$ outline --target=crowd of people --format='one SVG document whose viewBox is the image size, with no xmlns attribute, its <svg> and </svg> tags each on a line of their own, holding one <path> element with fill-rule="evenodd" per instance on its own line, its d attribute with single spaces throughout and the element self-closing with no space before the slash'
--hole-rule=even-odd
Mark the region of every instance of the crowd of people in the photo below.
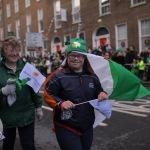
<svg viewBox="0 0 150 150">
<path fill-rule="evenodd" d="M 118 63 L 123 66 L 130 71 L 140 78 L 141 80 L 150 81 L 150 48 L 146 48 L 145 50 L 140 53 L 136 50 L 134 46 L 129 46 L 131 47 L 127 48 L 124 50 L 120 48 L 113 50 L 109 44 L 103 44 L 100 48 L 100 45 L 98 48 L 94 47 L 93 49 L 89 48 L 87 49 L 87 53 L 91 53 L 92 54 L 104 57 L 104 58 L 112 60 Z M 66 56 L 65 52 L 60 50 L 60 51 L 51 55 L 43 57 L 41 56 L 37 58 L 23 57 L 24 60 L 29 62 L 38 68 L 41 73 L 45 76 L 47 76 L 52 72 L 58 68 L 59 68 L 61 64 L 66 57 Z"/>
</svg>

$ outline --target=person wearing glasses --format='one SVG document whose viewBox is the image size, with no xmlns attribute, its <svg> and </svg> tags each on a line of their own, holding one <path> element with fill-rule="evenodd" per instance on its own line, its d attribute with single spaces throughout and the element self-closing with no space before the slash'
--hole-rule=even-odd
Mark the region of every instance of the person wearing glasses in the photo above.
<svg viewBox="0 0 150 150">
<path fill-rule="evenodd" d="M 102 89 L 101 84 L 98 78 L 93 71 L 86 56 L 87 51 L 86 50 L 86 45 L 85 41 L 79 38 L 75 38 L 67 42 L 66 55 L 66 61 L 61 66 L 61 68 L 56 71 L 47 79 L 47 84 L 45 81 L 44 98 L 45 102 L 51 107 L 53 108 L 54 112 L 54 121 L 53 119 L 55 129 L 56 137 L 59 144 L 61 150 L 90 150 L 92 144 L 93 136 L 93 126 L 95 118 L 94 109 L 89 103 L 85 103 L 81 105 L 79 104 L 94 99 L 99 99 L 99 101 L 106 99 L 108 96 L 106 92 Z"/>
<path fill-rule="evenodd" d="M 41 106 L 42 106 L 42 97 L 38 94 L 33 91 L 28 85 L 25 85 L 20 89 L 17 87 L 14 81 L 19 78 L 19 74 L 20 74 L 25 65 L 25 61 L 24 63 L 19 57 L 20 49 L 20 44 L 16 38 L 14 37 L 9 37 L 7 38 L 6 38 L 2 41 L 0 41 L 1 54 L 3 58 L 0 65 L 0 118 L 3 124 L 3 133 L 5 137 L 3 140 L 3 145 L 2 150 L 14 150 L 14 147 L 16 135 L 16 129 L 18 129 L 18 131 L 20 139 L 21 146 L 23 150 L 35 150 L 34 139 L 34 132 L 35 112 L 39 120 L 42 119 L 43 114 Z"/>
</svg>

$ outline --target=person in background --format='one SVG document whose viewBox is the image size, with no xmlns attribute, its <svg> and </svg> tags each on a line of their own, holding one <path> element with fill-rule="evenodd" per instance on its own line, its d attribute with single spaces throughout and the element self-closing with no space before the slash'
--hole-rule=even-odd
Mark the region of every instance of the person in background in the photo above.
<svg viewBox="0 0 150 150">
<path fill-rule="evenodd" d="M 3 139 L 3 145 L 2 150 L 14 150 L 14 146 L 16 137 L 16 129 L 18 129 L 18 131 L 20 139 L 21 146 L 23 150 L 35 150 L 34 138 L 34 134 L 35 114 L 36 114 L 38 120 L 41 120 L 43 115 L 42 108 L 42 100 L 41 96 L 33 91 L 33 89 L 26 84 L 20 89 L 16 86 L 15 81 L 17 79 L 18 79 L 20 73 L 24 67 L 26 63 L 21 60 L 23 59 L 19 59 L 20 45 L 19 41 L 14 37 L 9 37 L 4 39 L 4 40 L 0 42 L 1 47 L 1 51 L 3 59 L 0 66 L 0 100 L 4 99 L 3 103 L 4 102 L 0 107 L 0 117 L 2 121 L 3 125 L 3 133 L 5 137 L 5 139 Z"/>
<path fill-rule="evenodd" d="M 140 56 L 137 60 L 137 64 L 139 72 L 138 70 L 138 77 L 142 80 L 144 75 L 145 67 L 144 61 L 143 61 L 141 57 Z"/>
<path fill-rule="evenodd" d="M 112 56 L 112 60 L 118 63 L 123 66 L 125 65 L 125 57 L 123 56 L 122 49 L 120 48 L 118 48 L 115 53 L 113 57 Z"/>
<path fill-rule="evenodd" d="M 51 63 L 49 57 L 46 57 L 45 55 L 45 62 L 43 66 L 44 66 L 44 76 L 46 76 L 50 74 L 51 72 Z"/>
<path fill-rule="evenodd" d="M 53 71 L 59 68 L 62 62 L 61 58 L 60 60 L 60 56 L 57 52 L 55 55 L 55 59 L 52 64 L 52 71 Z"/>
<path fill-rule="evenodd" d="M 95 47 L 94 47 L 92 51 L 92 54 L 97 55 L 99 56 L 99 52 L 100 53 L 98 49 Z"/>
<path fill-rule="evenodd" d="M 92 52 L 91 48 L 88 48 L 87 53 L 91 54 Z"/>
<path fill-rule="evenodd" d="M 137 51 L 136 51 L 134 46 L 129 46 L 131 47 L 127 48 L 125 59 L 125 64 L 132 64 L 134 59 L 137 60 L 138 56 L 136 55 L 138 55 Z M 127 66 L 127 68 L 130 72 L 131 70 L 131 66 Z"/>
<path fill-rule="evenodd" d="M 111 59 L 110 53 L 109 52 L 105 52 L 103 56 L 104 58 L 109 60 L 110 59 Z"/>
<path fill-rule="evenodd" d="M 134 58 L 131 68 L 132 66 L 131 71 L 134 75 L 138 76 L 138 72 L 139 70 L 137 64 L 137 59 L 136 61 Z"/>
<path fill-rule="evenodd" d="M 92 144 L 93 138 L 93 126 L 95 118 L 94 112 L 94 108 L 88 103 L 82 105 L 78 105 L 79 103 L 86 102 L 93 99 L 97 99 L 100 101 L 107 99 L 108 97 L 107 93 L 104 91 L 98 78 L 91 67 L 85 53 L 87 53 L 86 49 L 86 45 L 85 41 L 79 38 L 74 38 L 67 43 L 68 47 L 66 49 L 66 60 L 65 64 L 60 67 L 62 68 L 56 71 L 51 77 L 48 81 L 45 88 L 45 92 L 48 94 L 44 98 L 48 105 L 54 109 L 54 123 L 57 140 L 61 149 L 62 150 L 90 150 Z"/>
<path fill-rule="evenodd" d="M 149 47 L 147 51 L 148 55 L 146 59 L 147 67 L 146 77 L 146 81 L 150 81 L 150 49 Z"/>
</svg>

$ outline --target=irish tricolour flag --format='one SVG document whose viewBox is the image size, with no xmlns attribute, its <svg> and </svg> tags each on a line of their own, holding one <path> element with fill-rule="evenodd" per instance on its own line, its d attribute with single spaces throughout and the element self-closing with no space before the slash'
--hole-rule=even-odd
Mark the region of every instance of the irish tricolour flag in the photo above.
<svg viewBox="0 0 150 150">
<path fill-rule="evenodd" d="M 109 96 L 109 100 L 128 101 L 132 101 L 141 98 L 145 96 L 150 95 L 150 91 L 145 88 L 141 83 L 141 80 L 132 73 L 119 64 L 114 62 L 114 61 L 104 59 L 103 57 L 94 55 L 92 54 L 86 54 L 91 66 L 96 74 L 100 80 L 102 86 L 105 92 L 106 91 L 107 92 Z M 94 109 L 95 111 L 95 121 L 93 126 L 94 128 L 98 125 L 104 120 L 106 119 L 106 116 L 105 116 L 96 109 Z"/>
<path fill-rule="evenodd" d="M 145 96 L 150 95 L 150 91 L 145 88 L 141 83 L 141 80 L 132 73 L 119 64 L 114 62 L 114 61 L 104 59 L 103 57 L 94 55 L 92 54 L 86 54 L 91 66 L 93 69 L 95 73 L 99 78 L 102 86 L 104 90 L 108 93 L 109 97 L 109 99 L 111 99 L 123 101 L 132 101 L 141 98 Z"/>
</svg>

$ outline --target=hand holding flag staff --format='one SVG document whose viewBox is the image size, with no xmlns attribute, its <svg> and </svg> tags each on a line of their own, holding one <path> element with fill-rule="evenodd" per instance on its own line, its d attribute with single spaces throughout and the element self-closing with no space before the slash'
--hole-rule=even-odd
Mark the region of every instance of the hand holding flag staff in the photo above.
<svg viewBox="0 0 150 150">
<path fill-rule="evenodd" d="M 89 103 L 97 110 L 101 113 L 108 119 L 111 117 L 112 109 L 112 104 L 109 103 L 108 100 L 99 101 L 98 99 L 94 99 L 96 100 L 92 100 L 76 104 L 75 103 L 75 107 L 76 107 L 83 104 Z M 72 117 L 73 114 L 72 113 L 71 109 L 67 109 L 69 110 L 63 110 L 61 115 L 61 119 L 64 120 L 66 120 Z"/>
</svg>

